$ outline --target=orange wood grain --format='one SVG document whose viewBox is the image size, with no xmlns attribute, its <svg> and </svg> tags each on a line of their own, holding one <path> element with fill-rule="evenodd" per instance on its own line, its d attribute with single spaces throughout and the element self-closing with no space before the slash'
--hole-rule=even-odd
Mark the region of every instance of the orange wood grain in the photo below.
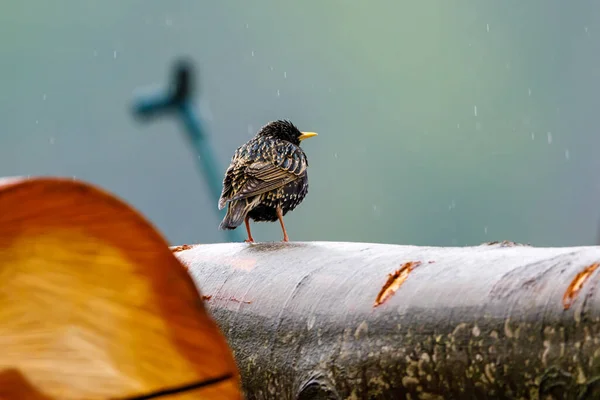
<svg viewBox="0 0 600 400">
<path fill-rule="evenodd" d="M 211 386 L 163 398 L 168 399 L 241 399 L 238 375 L 234 360 L 225 340 L 205 309 L 198 289 L 159 233 L 136 211 L 113 196 L 92 186 L 69 178 L 0 179 L 0 388 L 0 399 L 121 399 L 230 374 L 235 378 Z"/>
</svg>

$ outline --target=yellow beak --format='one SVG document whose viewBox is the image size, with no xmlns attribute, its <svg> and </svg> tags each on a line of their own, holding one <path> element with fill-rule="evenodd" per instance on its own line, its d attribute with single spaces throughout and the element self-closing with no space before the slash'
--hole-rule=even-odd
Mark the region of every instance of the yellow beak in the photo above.
<svg viewBox="0 0 600 400">
<path fill-rule="evenodd" d="M 300 132 L 303 133 L 299 136 L 299 140 L 301 141 L 308 138 L 313 137 L 319 135 L 315 132 Z"/>
</svg>

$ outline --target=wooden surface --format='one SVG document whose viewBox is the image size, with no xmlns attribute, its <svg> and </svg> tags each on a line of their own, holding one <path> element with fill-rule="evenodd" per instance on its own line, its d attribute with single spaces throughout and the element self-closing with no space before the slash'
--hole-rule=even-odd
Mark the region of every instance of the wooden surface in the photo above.
<svg viewBox="0 0 600 400">
<path fill-rule="evenodd" d="M 162 399 L 241 399 L 238 376 L 233 357 L 220 331 L 205 310 L 200 294 L 184 268 L 169 249 L 166 242 L 146 220 L 131 208 L 111 195 L 86 184 L 69 179 L 0 179 L 0 399 L 127 399 L 227 375 L 232 377 L 202 389 L 158 397 Z"/>
<path fill-rule="evenodd" d="M 276 243 L 239 243 L 197 245 L 179 248 L 175 255 L 187 266 L 192 277 L 202 286 L 207 306 L 225 334 L 237 359 L 247 400 L 370 399 L 600 399 L 600 267 L 600 247 L 536 248 L 506 242 L 459 248 L 427 247 L 361 243 L 315 242 Z"/>
</svg>

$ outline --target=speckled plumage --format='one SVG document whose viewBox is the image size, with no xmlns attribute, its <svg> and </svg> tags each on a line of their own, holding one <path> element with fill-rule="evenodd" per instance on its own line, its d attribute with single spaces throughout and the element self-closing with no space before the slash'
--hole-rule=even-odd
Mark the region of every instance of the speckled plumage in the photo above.
<svg viewBox="0 0 600 400">
<path fill-rule="evenodd" d="M 228 211 L 220 225 L 220 229 L 234 229 L 248 218 L 258 222 L 263 221 L 273 222 L 279 219 L 277 209 L 281 211 L 282 216 L 294 209 L 302 202 L 308 192 L 307 157 L 299 145 L 302 133 L 290 121 L 274 121 L 264 126 L 255 137 L 237 149 L 225 174 L 222 194 L 218 205 L 220 210 L 228 204 Z M 287 237 L 282 220 L 281 221 L 285 239 Z M 249 241 L 253 241 L 249 231 Z"/>
</svg>

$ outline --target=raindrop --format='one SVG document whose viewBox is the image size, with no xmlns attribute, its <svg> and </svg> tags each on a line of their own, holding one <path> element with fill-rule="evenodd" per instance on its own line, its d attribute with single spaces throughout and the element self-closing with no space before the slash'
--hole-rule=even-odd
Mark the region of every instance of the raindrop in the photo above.
<svg viewBox="0 0 600 400">
<path fill-rule="evenodd" d="M 532 92 L 531 88 L 528 88 L 528 96 L 531 96 Z"/>
<path fill-rule="evenodd" d="M 247 29 L 249 28 L 249 24 L 247 22 L 245 25 L 246 30 Z"/>
<path fill-rule="evenodd" d="M 377 205 L 373 205 L 372 207 L 373 209 L 373 213 L 375 216 L 376 217 L 380 217 L 381 213 L 381 211 L 379 210 Z"/>
<path fill-rule="evenodd" d="M 281 90 L 277 89 L 277 97 L 280 97 L 280 91 Z"/>
<path fill-rule="evenodd" d="M 458 129 L 460 129 L 460 123 L 458 123 L 457 126 Z"/>
<path fill-rule="evenodd" d="M 287 77 L 287 73 L 285 70 L 283 74 L 284 79 L 288 78 Z"/>
<path fill-rule="evenodd" d="M 93 51 L 93 56 L 96 57 L 98 56 L 98 51 L 96 50 Z"/>
<path fill-rule="evenodd" d="M 535 133 L 533 132 L 531 132 L 531 140 L 535 140 Z"/>
<path fill-rule="evenodd" d="M 477 107 L 475 104 L 474 109 L 474 116 L 477 117 L 478 115 Z"/>
<path fill-rule="evenodd" d="M 570 159 L 570 153 L 568 149 L 565 149 L 565 159 L 568 160 Z"/>
<path fill-rule="evenodd" d="M 168 18 L 166 18 L 165 22 L 166 26 L 172 26 L 172 19 Z"/>
<path fill-rule="evenodd" d="M 43 94 L 42 99 L 45 101 L 47 99 L 47 95 L 45 94 Z"/>
<path fill-rule="evenodd" d="M 586 26 L 584 26 L 584 29 L 586 33 L 590 33 L 588 31 L 588 27 Z"/>
<path fill-rule="evenodd" d="M 254 57 L 255 55 L 255 53 L 252 49 L 251 54 L 251 56 Z"/>
<path fill-rule="evenodd" d="M 487 234 L 488 232 L 488 228 L 486 225 L 484 228 L 484 234 L 488 235 Z"/>
<path fill-rule="evenodd" d="M 251 135 L 254 131 L 254 129 L 252 125 L 250 124 L 247 125 L 247 130 L 248 134 L 250 134 Z"/>
<path fill-rule="evenodd" d="M 274 68 L 275 67 L 271 66 L 269 67 L 272 72 L 274 69 Z"/>
<path fill-rule="evenodd" d="M 552 144 L 553 138 L 552 139 L 552 134 L 551 132 L 547 132 L 547 138 L 548 144 Z"/>
<path fill-rule="evenodd" d="M 35 123 L 36 125 L 39 124 L 39 120 L 36 120 Z"/>
<path fill-rule="evenodd" d="M 338 153 L 336 153 L 338 152 L 334 153 L 334 158 L 336 158 L 337 160 L 338 156 Z"/>
<path fill-rule="evenodd" d="M 117 57 L 117 53 L 116 49 L 113 53 L 113 58 L 116 59 Z"/>
<path fill-rule="evenodd" d="M 489 24 L 486 24 L 486 31 L 489 32 L 490 30 Z"/>
<path fill-rule="evenodd" d="M 54 137 L 50 137 L 49 142 L 52 146 L 55 142 L 55 138 Z"/>
</svg>

